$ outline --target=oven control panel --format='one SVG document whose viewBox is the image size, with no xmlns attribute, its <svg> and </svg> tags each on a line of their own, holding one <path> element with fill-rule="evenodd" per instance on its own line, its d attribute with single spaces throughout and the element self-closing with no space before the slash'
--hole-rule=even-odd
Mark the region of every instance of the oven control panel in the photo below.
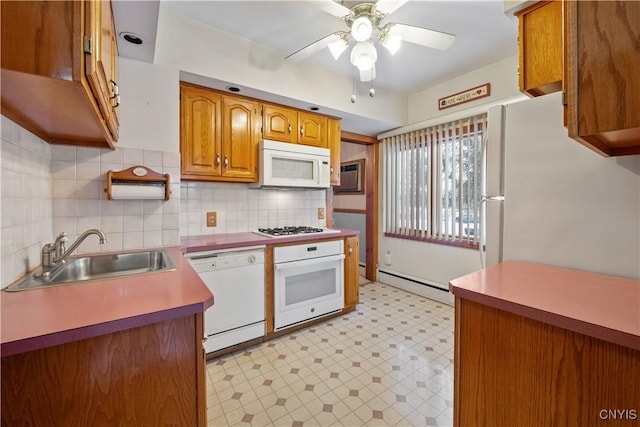
<svg viewBox="0 0 640 427">
<path fill-rule="evenodd" d="M 324 257 L 335 255 L 343 254 L 343 240 L 337 240 L 333 241 L 326 241 L 280 247 L 274 247 L 274 263 L 279 263 L 303 260 L 308 259 Z"/>
</svg>

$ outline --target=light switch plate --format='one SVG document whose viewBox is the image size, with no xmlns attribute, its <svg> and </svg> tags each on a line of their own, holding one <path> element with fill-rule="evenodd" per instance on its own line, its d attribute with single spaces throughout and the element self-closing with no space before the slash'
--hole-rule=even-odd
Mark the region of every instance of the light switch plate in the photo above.
<svg viewBox="0 0 640 427">
<path fill-rule="evenodd" d="M 217 213 L 215 212 L 207 212 L 206 221 L 206 226 L 209 227 L 216 227 L 217 225 Z"/>
</svg>

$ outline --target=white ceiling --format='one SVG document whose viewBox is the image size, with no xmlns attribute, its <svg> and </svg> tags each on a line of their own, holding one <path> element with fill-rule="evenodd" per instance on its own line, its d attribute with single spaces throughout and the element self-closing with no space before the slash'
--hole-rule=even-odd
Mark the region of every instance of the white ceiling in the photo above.
<svg viewBox="0 0 640 427">
<path fill-rule="evenodd" d="M 445 32 L 456 35 L 456 40 L 451 48 L 444 52 L 404 42 L 396 56 L 391 56 L 384 48 L 378 48 L 377 75 L 373 85 L 408 94 L 517 54 L 517 20 L 510 14 L 503 13 L 503 0 L 480 1 L 409 1 L 382 22 L 398 22 Z M 160 0 L 160 7 L 195 19 L 221 30 L 282 51 L 284 57 L 312 42 L 336 31 L 349 29 L 343 21 L 322 11 L 318 3 L 324 0 L 305 1 L 177 1 Z M 115 1 L 114 8 L 117 31 L 131 31 L 155 42 L 155 34 L 145 35 L 157 20 L 157 10 L 150 13 L 143 11 L 158 1 Z M 306 60 L 320 66 L 351 77 L 354 67 L 350 64 L 348 52 L 344 54 L 335 62 L 326 48 Z M 120 56 L 152 62 L 154 45 L 132 50 L 119 40 Z M 358 2 L 349 1 L 344 4 L 350 6 Z"/>
</svg>

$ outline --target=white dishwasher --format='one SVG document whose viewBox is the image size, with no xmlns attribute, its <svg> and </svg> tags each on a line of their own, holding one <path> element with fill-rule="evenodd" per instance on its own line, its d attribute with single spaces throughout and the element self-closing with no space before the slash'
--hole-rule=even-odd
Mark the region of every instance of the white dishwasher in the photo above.
<svg viewBox="0 0 640 427">
<path fill-rule="evenodd" d="M 214 296 L 214 305 L 205 311 L 205 334 L 207 339 L 204 344 L 205 350 L 208 353 L 250 340 L 265 335 L 265 293 L 264 246 L 246 248 L 188 253 L 185 256 Z"/>
</svg>

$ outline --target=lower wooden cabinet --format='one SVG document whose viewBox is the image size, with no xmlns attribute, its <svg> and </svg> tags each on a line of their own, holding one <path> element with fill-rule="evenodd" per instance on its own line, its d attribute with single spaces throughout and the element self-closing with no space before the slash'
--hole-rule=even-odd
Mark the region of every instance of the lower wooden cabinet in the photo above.
<svg viewBox="0 0 640 427">
<path fill-rule="evenodd" d="M 638 381 L 640 377 L 640 351 L 581 334 L 462 298 L 457 297 L 455 303 L 454 388 L 454 426 L 492 427 L 497 426 L 582 426 L 637 425 L 640 400 Z"/>
<path fill-rule="evenodd" d="M 359 236 L 354 236 L 345 238 L 344 250 L 345 254 L 344 269 L 345 274 L 344 285 L 345 311 L 347 309 L 353 309 L 359 302 Z"/>
<path fill-rule="evenodd" d="M 163 426 L 167 425 L 204 427 L 206 423 L 206 376 L 203 343 L 203 314 L 192 315 L 2 358 L 1 400 L 1 426 Z"/>
</svg>

